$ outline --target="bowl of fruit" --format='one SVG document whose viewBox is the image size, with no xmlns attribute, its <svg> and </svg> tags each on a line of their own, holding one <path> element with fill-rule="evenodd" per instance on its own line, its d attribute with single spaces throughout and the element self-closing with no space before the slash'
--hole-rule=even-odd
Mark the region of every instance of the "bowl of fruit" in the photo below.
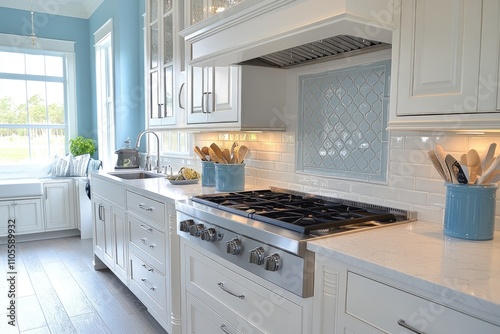
<svg viewBox="0 0 500 334">
<path fill-rule="evenodd" d="M 175 185 L 179 185 L 194 184 L 198 183 L 201 177 L 200 173 L 191 168 L 186 167 L 182 167 L 177 174 L 175 174 L 167 176 L 168 181 L 172 184 Z"/>
</svg>

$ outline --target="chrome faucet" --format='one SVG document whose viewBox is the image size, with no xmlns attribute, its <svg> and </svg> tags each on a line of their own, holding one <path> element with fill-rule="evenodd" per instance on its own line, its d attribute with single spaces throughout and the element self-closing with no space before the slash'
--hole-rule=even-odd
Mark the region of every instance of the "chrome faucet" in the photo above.
<svg viewBox="0 0 500 334">
<path fill-rule="evenodd" d="M 153 134 L 156 138 L 157 144 L 157 165 L 155 168 L 157 172 L 157 173 L 161 173 L 160 166 L 160 149 L 159 144 L 160 146 L 159 138 L 157 134 L 151 130 L 145 130 L 138 135 L 135 146 L 138 150 L 140 143 L 140 141 L 142 137 L 145 133 L 149 133 Z M 150 171 L 151 169 L 151 165 L 149 161 L 150 157 L 149 152 L 149 146 L 148 148 L 148 152 L 146 157 L 146 161 L 145 170 Z"/>
</svg>

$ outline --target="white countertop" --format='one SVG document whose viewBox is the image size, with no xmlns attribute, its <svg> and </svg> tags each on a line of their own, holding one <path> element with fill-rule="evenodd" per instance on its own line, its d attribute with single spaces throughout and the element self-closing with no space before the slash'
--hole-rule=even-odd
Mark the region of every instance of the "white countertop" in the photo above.
<svg viewBox="0 0 500 334">
<path fill-rule="evenodd" d="M 494 240 L 488 241 L 469 241 L 448 237 L 443 234 L 443 225 L 418 221 L 415 222 L 344 235 L 320 239 L 308 243 L 308 249 L 405 284 L 439 296 L 445 292 L 447 300 L 451 306 L 462 305 L 487 319 L 500 324 L 500 233 L 496 232 Z M 132 188 L 138 191 L 162 196 L 172 200 L 180 200 L 189 198 L 195 195 L 216 193 L 215 187 L 202 187 L 201 183 L 186 185 L 171 185 L 166 178 L 155 178 L 128 180 L 118 178 L 101 171 L 98 174 Z M 245 190 L 256 190 L 255 186 L 247 185 Z"/>
<path fill-rule="evenodd" d="M 441 296 L 445 293 L 450 305 L 463 305 L 490 320 L 500 323 L 500 233 L 496 232 L 494 239 L 490 241 L 468 241 L 445 236 L 443 232 L 443 225 L 418 221 L 411 223 L 334 237 L 320 239 L 308 243 L 307 249 L 322 254 L 402 283 Z"/>
</svg>

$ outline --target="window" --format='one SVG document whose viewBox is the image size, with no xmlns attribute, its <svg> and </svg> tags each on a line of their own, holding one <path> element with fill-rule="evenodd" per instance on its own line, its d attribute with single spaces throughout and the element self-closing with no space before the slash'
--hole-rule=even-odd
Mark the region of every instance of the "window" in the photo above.
<svg viewBox="0 0 500 334">
<path fill-rule="evenodd" d="M 187 132 L 177 131 L 163 131 L 161 134 L 161 150 L 163 154 L 174 155 L 187 155 L 191 153 L 191 142 L 192 134 Z"/>
<path fill-rule="evenodd" d="M 0 165 L 18 165 L 28 163 L 44 163 L 49 161 L 57 154 L 64 155 L 67 149 L 70 136 L 74 131 L 75 108 L 74 77 L 74 54 L 67 51 L 73 47 L 71 42 L 50 41 L 48 49 L 26 49 L 12 46 L 12 35 L 0 34 L 0 145 L 3 150 L 3 158 Z"/>
<path fill-rule="evenodd" d="M 114 122 L 115 116 L 114 100 L 113 65 L 113 45 L 112 30 L 113 22 L 111 19 L 94 33 L 95 39 L 96 92 L 97 102 L 98 152 L 100 161 L 101 159 L 105 166 L 113 166 L 112 160 L 114 156 L 115 130 Z"/>
</svg>

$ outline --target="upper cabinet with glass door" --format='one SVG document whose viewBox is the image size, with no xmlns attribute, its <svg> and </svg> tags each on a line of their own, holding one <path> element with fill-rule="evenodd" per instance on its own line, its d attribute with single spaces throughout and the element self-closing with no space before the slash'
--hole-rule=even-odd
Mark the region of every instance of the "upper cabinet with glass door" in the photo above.
<svg viewBox="0 0 500 334">
<path fill-rule="evenodd" d="M 196 24 L 207 18 L 219 13 L 235 5 L 245 1 L 246 0 L 189 0 L 189 7 L 190 25 Z"/>
<path fill-rule="evenodd" d="M 183 27 L 183 1 L 173 0 L 148 0 L 146 14 L 146 28 L 147 98 L 148 127 L 153 128 L 161 127 L 166 128 L 175 126 L 178 121 L 179 110 L 183 108 L 183 103 L 180 98 L 180 91 L 183 87 L 182 69 L 184 60 L 183 51 L 183 41 L 178 35 L 179 27 Z"/>
</svg>

